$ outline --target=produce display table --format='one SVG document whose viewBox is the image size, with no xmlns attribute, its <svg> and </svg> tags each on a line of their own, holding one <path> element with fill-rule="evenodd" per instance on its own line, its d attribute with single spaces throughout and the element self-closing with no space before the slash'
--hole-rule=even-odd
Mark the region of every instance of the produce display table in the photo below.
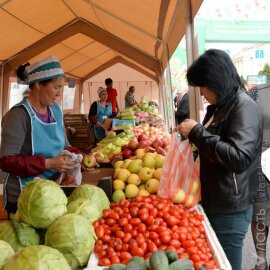
<svg viewBox="0 0 270 270">
<path fill-rule="evenodd" d="M 208 219 L 201 205 L 197 205 L 196 207 L 195 205 L 195 210 L 200 214 L 204 216 L 204 221 L 202 221 L 202 223 L 205 229 L 209 245 L 211 248 L 214 255 L 214 258 L 218 266 L 217 270 L 220 269 L 226 270 L 230 270 L 232 269 L 230 264 L 219 242 L 215 233 L 212 228 Z M 101 270 L 105 268 L 97 265 L 98 261 L 94 253 L 90 256 L 90 258 L 87 267 L 83 270 Z"/>
<path fill-rule="evenodd" d="M 111 164 L 103 167 L 88 170 L 83 172 L 82 175 L 82 184 L 88 184 L 95 185 L 103 189 L 105 192 L 110 201 L 111 201 L 112 193 L 112 187 L 111 180 L 114 173 L 114 169 Z M 76 187 L 77 186 L 62 186 L 63 191 L 65 192 L 66 196 L 69 196 L 71 193 Z"/>
</svg>

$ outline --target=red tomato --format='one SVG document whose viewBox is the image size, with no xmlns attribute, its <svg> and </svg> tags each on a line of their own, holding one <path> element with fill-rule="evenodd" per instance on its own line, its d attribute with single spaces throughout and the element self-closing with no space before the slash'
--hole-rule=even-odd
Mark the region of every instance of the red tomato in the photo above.
<svg viewBox="0 0 270 270">
<path fill-rule="evenodd" d="M 102 226 L 98 226 L 95 231 L 98 238 L 102 238 L 102 237 L 104 234 L 104 228 Z"/>
<path fill-rule="evenodd" d="M 140 224 L 141 222 L 142 221 L 138 218 L 133 218 L 130 220 L 130 224 L 133 226 L 136 226 Z"/>
<path fill-rule="evenodd" d="M 110 266 L 111 265 L 111 261 L 107 258 L 101 258 L 103 259 L 99 260 L 99 265 L 102 266 Z"/>
<path fill-rule="evenodd" d="M 133 257 L 132 256 L 129 252 L 123 251 L 125 252 L 121 252 L 120 255 L 120 259 L 123 260 L 129 260 Z"/>
<path fill-rule="evenodd" d="M 111 260 L 111 262 L 112 264 L 116 264 L 120 263 L 120 260 L 118 256 L 115 255 L 110 258 Z"/>
<path fill-rule="evenodd" d="M 195 241 L 193 240 L 184 240 L 186 241 L 182 241 L 182 243 L 183 247 L 187 249 L 187 248 L 192 247 L 196 246 L 195 245 Z"/>
<path fill-rule="evenodd" d="M 132 217 L 137 217 L 139 209 L 137 208 L 139 207 L 131 207 L 129 211 Z"/>
<path fill-rule="evenodd" d="M 167 250 L 168 246 L 166 245 L 162 245 L 160 246 L 159 246 L 158 250 L 163 251 Z"/>
<path fill-rule="evenodd" d="M 171 235 L 169 234 L 162 234 L 160 237 L 161 242 L 164 244 L 168 244 L 171 240 Z"/>
<path fill-rule="evenodd" d="M 158 212 L 159 211 L 155 208 L 152 208 L 150 211 L 150 216 L 155 217 L 157 216 Z"/>
<path fill-rule="evenodd" d="M 109 235 L 103 235 L 102 238 L 101 238 L 104 243 L 106 243 L 110 242 L 111 238 Z"/>
<path fill-rule="evenodd" d="M 173 216 L 168 216 L 170 217 L 166 218 L 166 221 L 168 225 L 173 226 L 179 224 L 179 219 Z"/>
<path fill-rule="evenodd" d="M 95 220 L 92 224 L 95 230 L 99 225 L 99 221 L 97 220 Z"/>
<path fill-rule="evenodd" d="M 181 242 L 180 241 L 176 239 L 172 239 L 169 243 L 169 245 L 175 247 L 175 248 L 179 248 L 181 246 Z"/>
<path fill-rule="evenodd" d="M 110 218 L 106 220 L 108 221 L 105 223 L 109 226 L 111 226 L 117 223 L 116 220 Z"/>
<path fill-rule="evenodd" d="M 155 243 L 149 240 L 147 242 L 147 248 L 148 252 L 152 253 L 153 252 L 157 250 L 158 250 L 158 249 Z"/>
<path fill-rule="evenodd" d="M 125 235 L 126 234 L 122 231 L 119 230 L 115 232 L 115 236 L 122 239 Z"/>
<path fill-rule="evenodd" d="M 128 251 L 129 247 L 129 244 L 122 244 L 122 250 L 120 251 Z"/>
<path fill-rule="evenodd" d="M 129 243 L 132 238 L 132 237 L 131 233 L 126 233 L 123 238 L 123 242 L 125 243 Z"/>
<path fill-rule="evenodd" d="M 147 225 L 151 226 L 152 225 L 154 224 L 154 217 L 150 216 L 149 216 L 146 221 Z"/>
<path fill-rule="evenodd" d="M 150 232 L 149 237 L 151 240 L 155 240 L 159 238 L 159 235 L 155 232 Z"/>
<path fill-rule="evenodd" d="M 190 259 L 194 262 L 199 262 L 200 260 L 200 256 L 198 254 L 195 254 L 191 255 Z"/>
<path fill-rule="evenodd" d="M 143 221 L 146 221 L 149 217 L 149 213 L 142 213 L 144 214 L 140 214 L 139 218 Z"/>
<path fill-rule="evenodd" d="M 145 233 L 147 229 L 146 225 L 144 223 L 140 223 L 140 225 L 139 223 L 137 228 L 138 232 L 143 233 Z"/>
<path fill-rule="evenodd" d="M 135 247 L 135 246 L 131 248 L 131 254 L 134 256 L 138 256 L 143 257 L 144 256 L 144 252 L 142 248 L 138 247 Z"/>
<path fill-rule="evenodd" d="M 124 225 L 124 232 L 127 233 L 131 232 L 133 229 L 133 228 L 131 224 L 128 224 Z"/>
<path fill-rule="evenodd" d="M 146 240 L 144 237 L 138 237 L 137 235 L 136 240 L 137 244 L 140 246 L 147 241 Z"/>
</svg>

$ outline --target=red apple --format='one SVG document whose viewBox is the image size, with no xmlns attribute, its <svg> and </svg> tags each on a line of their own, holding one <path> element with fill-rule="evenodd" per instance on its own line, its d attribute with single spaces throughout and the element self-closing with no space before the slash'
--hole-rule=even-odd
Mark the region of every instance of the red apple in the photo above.
<svg viewBox="0 0 270 270">
<path fill-rule="evenodd" d="M 148 147 L 148 142 L 146 141 L 140 141 L 137 146 L 137 149 L 143 149 L 147 147 Z"/>
<path fill-rule="evenodd" d="M 139 142 L 142 141 L 146 141 L 147 140 L 147 136 L 143 134 L 142 134 L 138 136 L 138 140 Z"/>
<path fill-rule="evenodd" d="M 94 156 L 92 155 L 86 155 L 88 154 L 84 155 L 83 159 L 83 163 L 86 167 L 90 168 L 94 167 L 97 163 L 97 162 Z"/>
<path fill-rule="evenodd" d="M 160 147 L 156 147 L 155 149 L 157 153 L 162 155 L 165 156 L 166 155 L 166 151 Z"/>
<path fill-rule="evenodd" d="M 121 148 L 122 153 L 127 147 L 128 149 L 127 143 L 125 146 L 124 144 Z"/>
<path fill-rule="evenodd" d="M 152 147 L 146 147 L 145 150 L 145 152 L 149 152 L 154 153 L 156 150 Z"/>
<path fill-rule="evenodd" d="M 163 145 L 163 142 L 161 140 L 157 139 L 152 143 L 153 147 L 158 148 L 156 147 L 161 147 L 162 149 Z"/>
<path fill-rule="evenodd" d="M 132 151 L 128 148 L 126 148 L 123 152 L 122 150 L 122 154 L 123 158 L 127 159 L 132 155 Z"/>
<path fill-rule="evenodd" d="M 168 142 L 166 138 L 162 138 L 161 140 L 163 143 L 163 147 L 166 147 L 168 144 Z"/>
<path fill-rule="evenodd" d="M 130 139 L 130 140 L 128 144 L 128 147 L 133 150 L 137 148 L 138 142 L 139 141 L 135 138 L 134 138 Z"/>
</svg>

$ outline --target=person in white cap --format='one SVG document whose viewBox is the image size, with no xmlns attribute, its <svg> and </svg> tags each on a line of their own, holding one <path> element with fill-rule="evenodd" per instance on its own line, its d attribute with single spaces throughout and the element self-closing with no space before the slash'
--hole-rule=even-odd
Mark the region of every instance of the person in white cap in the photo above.
<svg viewBox="0 0 270 270">
<path fill-rule="evenodd" d="M 20 66 L 17 70 L 17 76 L 19 80 L 24 82 L 29 85 L 30 92 L 25 96 L 21 102 L 17 104 L 6 113 L 2 120 L 2 127 L 0 157 L 0 168 L 8 174 L 4 181 L 4 206 L 8 213 L 15 213 L 17 209 L 17 200 L 20 193 L 28 181 L 32 181 L 36 177 L 47 179 L 56 180 L 61 173 L 74 169 L 75 164 L 67 157 L 58 155 L 62 150 L 66 149 L 72 152 L 79 153 L 78 149 L 71 147 L 66 138 L 64 128 L 62 111 L 56 100 L 60 96 L 64 83 L 64 73 L 57 58 L 50 56 L 31 65 L 28 63 Z"/>
<path fill-rule="evenodd" d="M 96 139 L 99 141 L 105 138 L 107 129 L 109 128 L 112 121 L 112 107 L 111 103 L 107 101 L 108 95 L 107 91 L 104 87 L 99 87 L 97 91 L 100 100 L 92 103 L 89 111 L 89 115 L 88 117 L 90 122 L 93 126 Z"/>
</svg>

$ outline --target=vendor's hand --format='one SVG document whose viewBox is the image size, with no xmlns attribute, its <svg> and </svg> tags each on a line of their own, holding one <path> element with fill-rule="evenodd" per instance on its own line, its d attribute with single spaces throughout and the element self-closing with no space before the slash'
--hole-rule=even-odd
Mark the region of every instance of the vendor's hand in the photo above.
<svg viewBox="0 0 270 270">
<path fill-rule="evenodd" d="M 175 131 L 178 131 L 183 137 L 188 138 L 189 134 L 194 127 L 198 124 L 195 120 L 191 119 L 187 119 L 183 121 L 180 125 L 175 128 Z"/>
<path fill-rule="evenodd" d="M 74 169 L 76 164 L 72 161 L 71 161 L 70 157 L 66 156 L 56 156 L 56 157 L 48 159 L 45 159 L 45 168 L 48 169 L 53 169 L 58 172 L 66 172 Z"/>
</svg>

